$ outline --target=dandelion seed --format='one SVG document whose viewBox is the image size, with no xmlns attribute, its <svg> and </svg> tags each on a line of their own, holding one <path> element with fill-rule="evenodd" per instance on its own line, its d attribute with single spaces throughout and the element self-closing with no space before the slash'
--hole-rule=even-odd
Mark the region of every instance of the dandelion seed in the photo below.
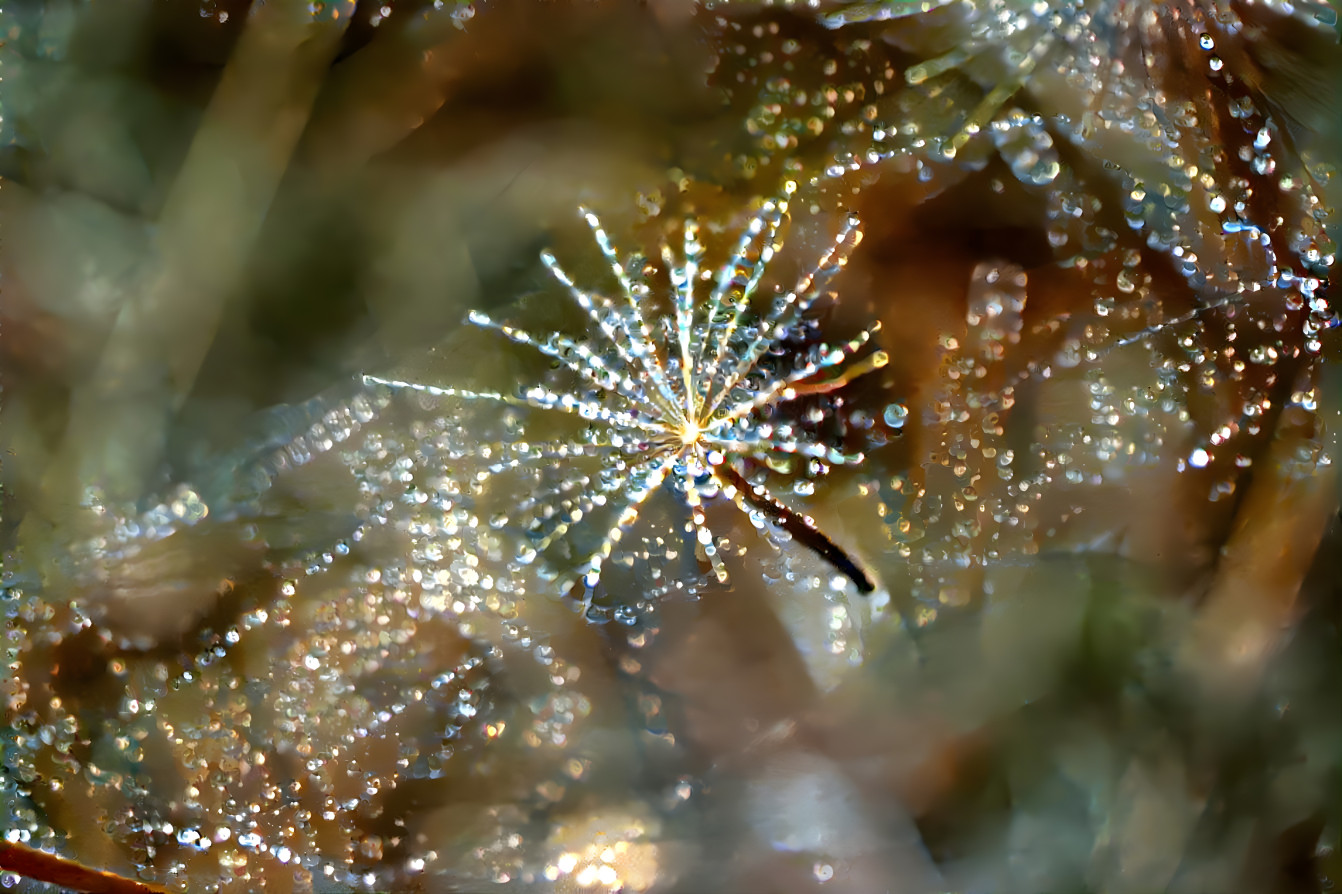
<svg viewBox="0 0 1342 894">
<path fill-rule="evenodd" d="M 725 583 L 728 539 L 710 528 L 708 507 L 725 499 L 753 520 L 762 517 L 831 563 L 865 593 L 875 588 L 867 573 L 809 519 L 770 490 L 759 471 L 811 464 L 818 469 L 861 462 L 862 455 L 831 445 L 800 423 L 778 418 L 781 406 L 805 396 L 827 395 L 888 362 L 884 351 L 865 352 L 879 324 L 841 343 L 792 348 L 798 332 L 807 329 L 806 316 L 862 237 L 857 219 L 849 216 L 820 258 L 791 288 L 767 301 L 760 294 L 766 267 L 780 248 L 779 229 L 787 213 L 789 189 L 783 198 L 767 201 L 741 232 L 732 256 L 714 277 L 703 270 L 705 251 L 697 221 L 687 220 L 679 248 L 663 245 L 662 262 L 672 288 L 665 314 L 655 312 L 648 268 L 621 257 L 594 212 L 580 209 L 619 287 L 615 299 L 580 287 L 548 251 L 542 261 L 588 318 L 587 334 L 533 333 L 473 311 L 467 320 L 554 360 L 573 382 L 571 387 L 532 385 L 515 393 L 439 387 L 366 375 L 366 383 L 443 397 L 523 407 L 553 417 L 576 417 L 587 425 L 580 437 L 537 443 L 490 443 L 479 483 L 486 488 L 495 477 L 532 468 L 530 491 L 500 521 L 525 533 L 519 555 L 562 555 L 569 569 L 561 575 L 565 588 L 581 583 L 589 599 L 610 564 L 648 556 L 630 544 L 632 531 L 657 493 L 671 491 L 688 516 L 683 528 L 698 560 Z"/>
</svg>

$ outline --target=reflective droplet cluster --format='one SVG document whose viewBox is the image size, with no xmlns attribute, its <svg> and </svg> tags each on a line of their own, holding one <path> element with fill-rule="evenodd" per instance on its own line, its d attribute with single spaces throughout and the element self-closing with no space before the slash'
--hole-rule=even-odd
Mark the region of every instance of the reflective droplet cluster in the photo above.
<svg viewBox="0 0 1342 894">
<path fill-rule="evenodd" d="M 1098 494 L 1126 488 L 1179 495 L 1191 505 L 1230 501 L 1279 421 L 1310 400 L 1323 334 L 1338 322 L 1324 288 L 1334 259 L 1316 170 L 1291 153 L 1293 118 L 1263 94 L 1266 33 L 1285 16 L 1330 27 L 1321 10 L 1252 3 L 1237 7 L 1079 2 L 1052 6 L 990 0 L 986 2 L 780 4 L 789 14 L 762 21 L 746 4 L 720 4 L 719 23 L 736 44 L 723 51 L 718 83 L 751 106 L 745 129 L 755 159 L 836 158 L 818 177 L 869 217 L 875 207 L 897 218 L 906 203 L 955 216 L 954 197 L 974 188 L 1001 200 L 993 214 L 1042 228 L 966 267 L 963 321 L 952 321 L 932 351 L 936 375 L 914 374 L 908 385 L 924 401 L 883 490 L 889 537 L 913 570 L 888 568 L 898 578 L 912 573 L 922 619 L 934 618 L 938 606 L 975 603 L 983 564 L 1064 544 L 1150 555 L 1155 545 L 1129 533 L 1131 522 L 1097 507 Z M 836 32 L 828 56 L 806 67 L 776 49 L 816 19 Z M 889 333 L 901 325 L 901 296 L 876 297 Z M 898 257 L 915 247 L 877 241 L 860 258 Z M 1208 555 L 1206 543 L 1187 543 L 1185 555 Z"/>
<path fill-rule="evenodd" d="M 566 804 L 564 788 L 585 775 L 583 732 L 594 709 L 578 670 L 549 640 L 581 621 L 555 601 L 523 601 L 525 586 L 507 576 L 501 537 L 464 505 L 461 485 L 447 474 L 462 445 L 461 420 L 450 415 L 398 414 L 383 394 L 343 402 L 263 462 L 284 482 L 353 489 L 355 524 L 346 537 L 227 582 L 212 598 L 192 631 L 156 640 L 120 636 L 90 615 L 152 618 L 164 606 L 125 605 L 136 593 L 87 587 L 92 597 L 57 603 L 11 576 L 5 589 L 6 648 L 12 674 L 4 692 L 12 735 L 5 743 L 7 841 L 80 853 L 86 840 L 63 840 L 74 810 L 100 817 L 98 834 L 119 845 L 103 868 L 196 890 L 398 889 L 425 872 L 469 886 L 572 874 L 577 884 L 643 890 L 658 873 L 658 850 L 643 814 L 577 814 L 537 833 L 535 812 Z M 153 541 L 169 544 L 199 526 L 229 525 L 235 539 L 258 535 L 279 494 L 265 494 L 249 510 L 207 512 L 183 489 L 166 507 L 183 506 L 177 529 L 163 519 L 164 507 L 117 522 L 128 548 L 104 551 L 90 568 L 125 578 Z M 502 781 L 507 795 L 491 828 L 471 809 L 470 836 L 462 837 L 453 816 L 459 791 L 490 778 Z M 162 584 L 195 597 L 196 581 L 179 579 Z M 587 842 L 565 827 L 596 823 Z"/>
<path fill-rule="evenodd" d="M 655 272 L 641 260 L 620 257 L 592 215 L 587 215 L 621 291 L 617 303 L 577 286 L 548 254 L 544 261 L 589 318 L 590 336 L 537 336 L 475 312 L 470 321 L 559 363 L 545 384 L 510 394 L 415 385 L 369 376 L 363 393 L 274 411 L 258 441 L 219 461 L 202 485 L 180 486 L 147 512 L 92 506 L 107 530 L 77 544 L 55 576 L 6 589 L 14 680 L 7 694 L 15 735 L 7 750 L 12 841 L 61 850 L 61 815 L 78 803 L 104 817 L 103 833 L 126 846 L 109 868 L 160 880 L 189 879 L 200 889 L 323 884 L 376 890 L 427 872 L 466 883 L 551 882 L 561 889 L 643 890 L 674 875 L 658 837 L 661 820 L 641 804 L 585 808 L 580 784 L 595 772 L 589 738 L 626 719 L 596 718 L 583 673 L 554 643 L 595 619 L 614 619 L 628 635 L 622 674 L 637 691 L 650 689 L 636 655 L 656 634 L 654 598 L 701 580 L 700 565 L 725 578 L 728 539 L 710 530 L 707 512 L 733 501 L 764 544 L 810 547 L 841 570 L 862 571 L 795 509 L 831 465 L 859 462 L 837 417 L 844 385 L 884 365 L 884 354 L 864 352 L 871 330 L 832 346 L 820 340 L 814 312 L 831 299 L 826 287 L 860 237 L 851 219 L 790 289 L 765 269 L 780 250 L 788 199 L 765 202 L 712 267 L 693 218 L 683 227 L 680 253 L 665 250 L 663 276 L 672 287 L 665 315 L 652 295 Z M 451 795 L 472 779 L 509 780 L 491 827 L 474 811 L 465 838 L 455 824 Z M 676 744 L 655 695 L 638 696 L 636 718 L 654 742 Z M 312 494 L 345 493 L 348 528 L 331 539 Z M 564 605 L 555 579 L 574 570 L 585 589 L 586 617 Z M 312 516 L 296 530 L 275 515 L 300 494 Z M 643 507 L 660 490 L 690 512 Z M 57 580 L 77 598 L 54 604 L 42 595 Z M 853 624 L 834 606 L 839 653 Z M 95 700 L 112 693 L 113 715 L 95 721 Z M 683 782 L 669 781 L 668 811 L 682 803 Z M 219 543 L 238 544 L 251 563 L 218 551 Z M 609 505 L 614 522 L 584 525 Z M 852 587 L 840 573 L 830 588 Z"/>
<path fill-rule="evenodd" d="M 532 264 L 540 292 L 470 316 L 436 353 L 447 372 L 427 376 L 418 360 L 362 379 L 356 390 L 269 412 L 262 435 L 236 452 L 202 458 L 186 481 L 139 506 L 113 506 L 92 489 L 59 550 L 5 567 L 6 730 L 0 800 L 5 840 L 95 860 L 104 868 L 190 891 L 464 889 L 501 885 L 560 891 L 644 891 L 690 879 L 715 827 L 695 825 L 707 800 L 727 825 L 736 791 L 767 851 L 791 856 L 808 884 L 845 880 L 866 842 L 807 839 L 821 825 L 790 812 L 798 791 L 829 791 L 833 816 L 857 817 L 862 786 L 818 756 L 757 773 L 757 755 L 824 735 L 818 720 L 874 652 L 956 614 L 1017 596 L 1047 556 L 1103 553 L 1197 577 L 1211 568 L 1256 471 L 1305 482 L 1329 464 L 1319 439 L 1320 367 L 1337 317 L 1327 294 L 1334 249 L 1324 232 L 1323 169 L 1298 156 L 1291 116 L 1264 89 L 1264 21 L 1320 15 L 1314 4 L 980 0 L 766 3 L 724 1 L 699 8 L 731 130 L 706 164 L 733 207 L 699 212 L 685 195 L 704 184 L 679 171 L 680 195 L 642 197 L 651 213 L 629 254 L 583 209 L 596 249 Z M 728 684 L 760 696 L 748 712 L 719 694 Z M 756 662 L 771 636 L 788 644 L 786 662 Z"/>
<path fill-rule="evenodd" d="M 762 288 L 769 263 L 782 246 L 778 235 L 788 210 L 788 197 L 766 201 L 744 228 L 728 261 L 718 267 L 706 264 L 699 222 L 686 219 L 679 251 L 662 246 L 662 272 L 673 290 L 668 313 L 658 312 L 652 299 L 656 269 L 639 257 L 622 258 L 592 212 L 583 212 L 617 284 L 615 300 L 579 286 L 548 252 L 543 261 L 587 317 L 588 335 L 577 338 L 558 332 L 540 336 L 473 311 L 470 322 L 557 361 L 568 382 L 526 387 L 515 393 L 444 387 L 365 375 L 369 384 L 431 397 L 540 411 L 544 416 L 577 418 L 580 430 L 542 441 L 524 421 L 498 441 L 472 441 L 449 463 L 460 471 L 479 465 L 464 491 L 477 504 L 498 507 L 488 525 L 518 544 L 504 575 L 517 577 L 536 561 L 567 590 L 580 583 L 588 606 L 609 562 L 653 564 L 656 577 L 683 552 L 725 583 L 731 541 L 709 528 L 707 507 L 723 495 L 759 529 L 772 524 L 809 543 L 866 592 L 874 587 L 864 572 L 781 495 L 776 481 L 790 479 L 792 494 L 805 497 L 832 465 L 859 465 L 863 456 L 819 435 L 830 420 L 822 403 L 795 410 L 800 398 L 829 396 L 857 377 L 882 367 L 888 358 L 879 350 L 854 363 L 880 324 L 836 345 L 808 339 L 815 326 L 809 314 L 862 236 L 855 219 L 848 219 L 819 260 L 790 288 Z M 687 510 L 688 519 L 631 551 L 624 547 L 649 501 L 659 496 L 665 483 Z M 479 578 L 469 554 L 457 577 Z"/>
</svg>

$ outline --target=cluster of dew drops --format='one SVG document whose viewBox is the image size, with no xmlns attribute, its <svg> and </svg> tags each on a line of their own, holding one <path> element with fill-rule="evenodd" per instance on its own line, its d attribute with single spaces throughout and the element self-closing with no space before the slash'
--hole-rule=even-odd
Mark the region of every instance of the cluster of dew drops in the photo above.
<svg viewBox="0 0 1342 894">
<path fill-rule="evenodd" d="M 841 35 L 830 56 L 810 65 L 795 23 L 722 23 L 734 37 L 717 74 L 724 84 L 738 84 L 754 150 L 738 157 L 738 168 L 749 177 L 837 138 L 846 148 L 820 176 L 845 191 L 865 171 L 897 172 L 927 202 L 978 174 L 993 191 L 1040 208 L 1053 263 L 1028 270 L 1010 261 L 986 261 L 973 269 L 964 324 L 938 343 L 939 368 L 909 423 L 929 448 L 873 490 L 891 529 L 892 552 L 911 563 L 921 620 L 969 597 L 963 583 L 987 562 L 1038 549 L 1089 509 L 1067 494 L 1089 487 L 1124 486 L 1171 464 L 1199 500 L 1230 501 L 1265 435 L 1285 419 L 1312 418 L 1323 334 L 1337 322 L 1324 290 L 1334 250 L 1322 228 L 1327 213 L 1316 187 L 1326 169 L 1306 170 L 1291 148 L 1292 133 L 1245 81 L 1245 44 L 1256 27 L 1217 5 L 1077 2 L 1045 5 L 1002 3 L 853 4 L 830 8 L 825 21 Z M 1030 431 L 1027 452 L 1007 424 L 1021 391 L 1064 395 L 1069 387 L 1090 406 L 1089 418 Z M 1336 21 L 1326 7 L 1261 4 L 1258 13 L 1299 15 L 1325 29 Z M 1303 476 L 1327 460 L 1308 442 L 1291 461 Z M 944 54 L 902 66 L 899 52 L 921 41 Z M 754 48 L 770 36 L 777 42 L 767 59 Z M 1071 296 L 1057 301 L 1060 282 Z"/>
<path fill-rule="evenodd" d="M 974 569 L 1015 554 L 1030 555 L 1083 510 L 1071 494 L 1130 481 L 1178 456 L 1175 471 L 1213 502 L 1228 499 L 1284 406 L 1314 412 L 1316 359 L 1334 319 L 1323 285 L 1333 258 L 1313 177 L 1286 148 L 1287 133 L 1238 74 L 1245 24 L 1195 3 L 901 2 L 765 7 L 722 0 L 699 10 L 719 51 L 711 77 L 743 119 L 733 175 L 763 185 L 795 177 L 816 193 L 860 204 L 859 190 L 877 174 L 929 202 L 969 177 L 989 177 L 992 190 L 1025 196 L 1041 209 L 1052 261 L 1043 271 L 991 260 L 973 267 L 963 325 L 937 339 L 937 367 L 917 407 L 895 395 L 875 414 L 886 430 L 916 432 L 920 451 L 899 463 L 873 455 L 860 490 L 876 517 L 875 572 L 908 568 L 919 624 L 968 599 Z M 232 618 L 188 633 L 173 658 L 145 657 L 104 625 L 102 604 L 46 594 L 37 580 L 12 572 L 4 596 L 10 726 L 0 790 L 6 840 L 73 854 L 83 845 L 61 831 L 61 817 L 92 816 L 134 874 L 162 883 L 193 879 L 191 889 L 322 886 L 379 888 L 424 873 L 446 873 L 466 883 L 519 881 L 640 890 L 675 871 L 675 855 L 657 842 L 697 791 L 694 779 L 670 774 L 652 794 L 569 814 L 570 799 L 600 767 L 584 744 L 599 712 L 580 661 L 565 658 L 550 638 L 573 614 L 553 600 L 528 598 L 551 589 L 540 569 L 519 567 L 517 546 L 473 509 L 457 467 L 486 441 L 517 434 L 519 411 L 423 412 L 375 387 L 346 400 L 313 402 L 291 440 L 253 462 L 258 504 L 225 505 L 184 484 L 146 513 L 98 505 L 106 530 L 73 547 L 66 561 L 107 590 L 129 566 L 184 532 L 227 523 L 260 542 L 267 536 L 255 513 L 269 484 L 326 460 L 346 468 L 356 481 L 358 526 L 315 554 L 269 560 L 265 577 L 223 592 Z M 1041 384 L 1081 394 L 1088 418 L 1051 427 L 1023 448 L 1008 426 L 1021 394 Z M 479 807 L 464 831 L 448 810 L 411 810 L 472 779 L 507 778 L 514 799 Z M 1178 54 L 1212 90 L 1172 93 L 1142 60 Z M 636 698 L 643 733 L 674 745 L 676 732 L 653 693 Z M 655 598 L 623 617 L 634 653 L 655 634 Z M 1048 284 L 1062 281 L 1078 301 L 1050 304 Z M 673 575 L 646 582 L 653 596 L 677 586 Z M 910 64 L 912 49 L 929 40 L 935 52 Z M 833 37 L 815 49 L 815 28 Z M 1300 455 L 1306 473 L 1319 457 Z"/>
</svg>

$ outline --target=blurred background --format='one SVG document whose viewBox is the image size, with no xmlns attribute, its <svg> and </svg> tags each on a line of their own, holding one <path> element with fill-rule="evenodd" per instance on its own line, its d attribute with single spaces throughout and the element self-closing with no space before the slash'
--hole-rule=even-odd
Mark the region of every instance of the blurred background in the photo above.
<svg viewBox="0 0 1342 894">
<path fill-rule="evenodd" d="M 879 2 L 224 2 L 8 2 L 0 15 L 0 357 L 6 682 L 0 816 L 5 841 L 170 890 L 1133 892 L 1321 892 L 1342 880 L 1342 546 L 1336 317 L 1329 300 L 1342 64 L 1334 9 L 1320 2 Z M 781 494 L 872 576 L 877 592 L 864 596 L 805 544 L 722 505 L 709 516 L 735 546 L 722 584 L 695 558 L 616 564 L 587 614 L 490 519 L 527 496 L 522 482 L 470 489 L 483 458 L 536 426 L 524 413 L 366 385 L 360 375 L 504 392 L 557 378 L 545 359 L 462 322 L 473 309 L 533 330 L 584 336 L 584 318 L 539 258 L 550 249 L 581 286 L 608 293 L 617 286 L 578 208 L 595 210 L 619 251 L 658 261 L 689 215 L 700 221 L 708 266 L 723 266 L 761 202 L 795 189 L 763 294 L 787 292 L 855 213 L 864 238 L 785 351 L 873 326 L 890 361 L 820 407 L 863 461 L 817 477 L 773 469 Z M 682 509 L 668 493 L 630 534 L 643 544 L 679 539 Z M 0 884 L 26 892 L 58 889 L 7 871 Z"/>
</svg>

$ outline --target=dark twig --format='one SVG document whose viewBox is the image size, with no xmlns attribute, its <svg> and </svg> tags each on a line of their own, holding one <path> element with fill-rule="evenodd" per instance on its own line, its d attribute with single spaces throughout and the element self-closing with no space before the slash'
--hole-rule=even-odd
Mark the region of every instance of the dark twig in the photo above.
<svg viewBox="0 0 1342 894">
<path fill-rule="evenodd" d="M 45 882 L 88 894 L 167 894 L 165 889 L 110 873 L 84 867 L 76 862 L 19 844 L 0 841 L 0 868 L 31 880 Z"/>
</svg>

